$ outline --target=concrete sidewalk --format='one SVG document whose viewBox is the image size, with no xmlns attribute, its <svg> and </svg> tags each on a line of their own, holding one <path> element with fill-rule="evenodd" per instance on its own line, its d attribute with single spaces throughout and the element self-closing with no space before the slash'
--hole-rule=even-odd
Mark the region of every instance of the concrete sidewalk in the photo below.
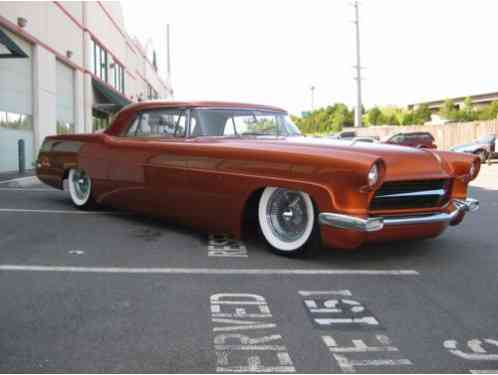
<svg viewBox="0 0 498 375">
<path fill-rule="evenodd" d="M 472 181 L 470 185 L 482 188 L 489 190 L 498 190 L 498 160 L 495 159 L 491 161 L 491 164 L 482 164 L 480 172 L 477 178 L 473 181 Z"/>
</svg>

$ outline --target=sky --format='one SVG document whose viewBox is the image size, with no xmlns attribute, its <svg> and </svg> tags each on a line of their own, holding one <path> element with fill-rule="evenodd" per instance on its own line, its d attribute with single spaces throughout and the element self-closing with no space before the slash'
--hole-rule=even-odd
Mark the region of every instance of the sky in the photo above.
<svg viewBox="0 0 498 375">
<path fill-rule="evenodd" d="M 160 1 L 124 0 L 123 5 L 126 28 L 130 34 L 157 51 L 159 69 L 166 76 L 166 23 L 171 25 L 171 77 L 176 100 L 228 100 L 280 106 L 295 114 L 311 109 L 311 86 L 315 86 L 315 108 L 341 101 L 351 107 L 355 104 L 356 91 L 354 78 L 355 52 L 354 8 L 349 0 L 164 0 Z M 360 25 L 363 104 L 368 108 L 375 105 L 405 105 L 422 101 L 498 91 L 498 0 L 362 0 L 360 4 Z"/>
</svg>

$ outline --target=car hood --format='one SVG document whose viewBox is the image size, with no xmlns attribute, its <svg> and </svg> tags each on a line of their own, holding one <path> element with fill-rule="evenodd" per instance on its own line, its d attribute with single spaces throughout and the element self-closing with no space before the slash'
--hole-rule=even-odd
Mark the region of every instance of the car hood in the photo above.
<svg viewBox="0 0 498 375">
<path fill-rule="evenodd" d="M 332 160 L 354 162 L 355 160 L 372 163 L 376 160 L 381 159 L 386 163 L 386 180 L 405 180 L 427 178 L 448 178 L 450 173 L 445 169 L 443 159 L 434 151 L 403 146 L 390 145 L 378 143 L 357 142 L 346 140 L 336 140 L 328 138 L 294 137 L 273 137 L 237 138 L 218 138 L 214 143 L 221 143 L 229 147 L 257 150 L 261 150 L 263 156 L 271 151 L 297 154 L 307 158 L 311 156 L 320 157 L 328 157 Z"/>
</svg>

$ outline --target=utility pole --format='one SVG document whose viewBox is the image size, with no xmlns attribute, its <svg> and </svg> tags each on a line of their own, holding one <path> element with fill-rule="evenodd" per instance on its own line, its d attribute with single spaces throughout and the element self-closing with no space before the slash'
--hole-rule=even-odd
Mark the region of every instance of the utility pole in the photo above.
<svg viewBox="0 0 498 375">
<path fill-rule="evenodd" d="M 311 94 L 311 111 L 315 110 L 314 109 L 314 93 L 315 87 L 313 84 L 310 88 Z"/>
<path fill-rule="evenodd" d="M 361 73 L 360 50 L 360 41 L 359 18 L 359 6 L 358 1 L 354 1 L 355 14 L 355 18 L 354 22 L 356 31 L 356 65 L 355 67 L 356 71 L 356 75 L 355 79 L 357 84 L 357 93 L 354 123 L 355 127 L 362 127 L 362 108 L 361 85 Z"/>
<path fill-rule="evenodd" d="M 171 96 L 173 93 L 172 89 L 171 70 L 170 49 L 170 26 L 168 23 L 166 26 L 166 52 L 167 56 L 166 57 L 167 81 L 170 87 L 169 87 L 171 91 Z"/>
</svg>

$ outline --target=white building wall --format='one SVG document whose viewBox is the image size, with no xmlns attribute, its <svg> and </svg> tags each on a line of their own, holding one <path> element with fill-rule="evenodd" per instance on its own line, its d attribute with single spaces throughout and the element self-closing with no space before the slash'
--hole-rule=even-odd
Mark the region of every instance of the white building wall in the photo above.
<svg viewBox="0 0 498 375">
<path fill-rule="evenodd" d="M 124 66 L 125 95 L 131 102 L 147 96 L 147 88 L 150 84 L 161 98 L 167 99 L 170 95 L 170 89 L 154 70 L 150 62 L 146 61 L 143 49 L 128 36 L 125 29 L 121 5 L 118 1 L 108 2 L 19 2 L 1 1 L 0 6 L 0 28 L 9 32 L 23 44 L 27 44 L 32 50 L 33 95 L 29 104 L 32 108 L 34 129 L 34 145 L 36 153 L 45 136 L 56 133 L 56 59 L 62 62 L 74 70 L 74 120 L 76 132 L 92 132 L 92 108 L 94 100 L 89 52 L 92 37 L 96 40 Z M 27 19 L 27 25 L 22 29 L 17 26 L 18 16 Z"/>
</svg>

